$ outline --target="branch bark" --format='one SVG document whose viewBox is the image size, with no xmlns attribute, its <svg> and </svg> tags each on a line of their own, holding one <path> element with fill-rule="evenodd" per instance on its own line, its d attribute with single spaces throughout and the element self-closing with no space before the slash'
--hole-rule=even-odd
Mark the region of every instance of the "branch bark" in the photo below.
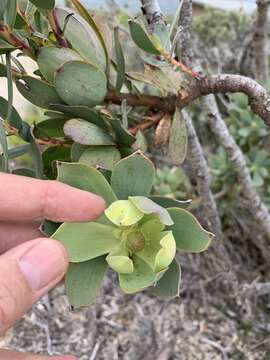
<svg viewBox="0 0 270 360">
<path fill-rule="evenodd" d="M 268 0 L 257 0 L 257 16 L 254 34 L 255 63 L 256 65 L 256 77 L 258 81 L 266 83 L 269 78 L 269 66 L 267 48 L 267 25 L 269 5 L 270 1 Z"/>
<path fill-rule="evenodd" d="M 250 210 L 254 218 L 261 226 L 264 233 L 270 238 L 270 218 L 269 213 L 252 183 L 250 175 L 244 156 L 242 152 L 229 132 L 227 127 L 220 113 L 214 95 L 209 95 L 202 99 L 202 104 L 208 115 L 208 122 L 212 131 L 215 135 L 220 145 L 224 147 L 232 163 L 239 182 L 242 188 L 243 196 L 247 199 L 250 206 Z M 235 75 L 220 75 L 204 79 L 205 83 L 201 85 L 200 93 L 204 95 L 211 89 L 210 93 L 222 92 L 226 89 L 237 93 L 240 89 L 249 96 L 250 105 L 254 112 L 261 113 L 261 117 L 264 117 L 265 121 L 269 124 L 269 114 L 270 110 L 269 103 L 269 95 L 260 85 L 251 79 Z M 185 18 L 186 24 L 190 23 L 188 27 L 182 31 L 190 31 L 192 16 L 192 0 L 184 0 L 180 22 L 183 26 L 181 19 Z M 201 72 L 200 65 L 193 57 L 191 44 L 186 44 L 184 48 L 188 49 L 186 53 L 183 50 L 184 60 L 190 62 L 190 66 L 197 66 Z M 266 258 L 270 259 L 270 253 L 268 245 L 265 239 L 259 242 L 255 240 L 255 245 L 261 249 L 262 255 Z M 190 96 L 198 96 L 191 93 Z M 183 40 L 188 39 L 191 37 L 187 37 Z"/>
<path fill-rule="evenodd" d="M 194 177 L 196 180 L 198 193 L 201 199 L 201 204 L 203 211 L 206 216 L 209 229 L 214 232 L 218 240 L 218 245 L 220 245 L 223 237 L 222 228 L 220 218 L 218 214 L 217 207 L 213 194 L 210 188 L 211 184 L 211 178 L 207 162 L 203 153 L 203 149 L 202 148 L 195 129 L 193 125 L 192 119 L 189 113 L 185 110 L 183 110 L 182 113 L 185 120 L 187 129 L 188 137 L 188 154 L 187 158 L 191 164 Z"/>
<path fill-rule="evenodd" d="M 141 0 L 142 8 L 142 10 L 144 14 L 146 17 L 150 29 L 153 29 L 156 24 L 165 22 L 164 21 L 163 19 L 163 15 L 161 9 L 159 5 L 158 0 Z"/>
<path fill-rule="evenodd" d="M 217 210 L 216 204 L 212 193 L 210 189 L 211 179 L 209 169 L 200 143 L 193 125 L 190 115 L 185 111 L 183 111 L 183 116 L 186 122 L 188 135 L 189 145 L 188 149 L 189 153 L 188 158 L 191 163 L 194 176 L 197 182 L 197 189 L 202 201 L 202 206 L 206 215 L 206 219 L 208 224 L 208 228 L 215 233 L 220 241 L 223 237 L 220 219 Z M 157 5 L 157 1 L 141 0 L 142 4 L 147 3 L 148 7 L 144 6 L 147 18 L 153 21 L 154 17 L 153 11 L 158 10 Z M 175 97 L 167 98 L 164 103 L 171 113 L 175 111 L 176 106 L 181 107 L 180 102 L 181 104 L 183 100 L 180 95 L 179 98 Z M 184 95 L 190 97 L 192 93 Z M 162 20 L 162 13 L 161 18 Z"/>
<path fill-rule="evenodd" d="M 156 96 L 128 94 L 119 93 L 115 91 L 109 91 L 106 96 L 105 101 L 120 105 L 125 98 L 129 106 L 144 107 L 149 107 L 171 113 L 173 113 L 176 107 L 183 109 L 195 100 L 203 96 L 211 94 L 220 94 L 242 92 L 248 96 L 251 110 L 260 117 L 270 127 L 270 93 L 255 81 L 245 76 L 228 74 L 218 75 L 206 76 L 200 79 L 193 80 L 188 87 L 183 90 L 179 90 L 178 96 L 160 97 Z M 198 64 L 194 63 L 192 68 L 198 68 Z"/>
</svg>

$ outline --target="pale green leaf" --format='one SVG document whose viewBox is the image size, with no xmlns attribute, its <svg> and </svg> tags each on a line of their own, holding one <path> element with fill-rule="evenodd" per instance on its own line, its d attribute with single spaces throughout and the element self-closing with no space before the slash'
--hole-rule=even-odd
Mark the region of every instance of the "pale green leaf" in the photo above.
<svg viewBox="0 0 270 360">
<path fill-rule="evenodd" d="M 112 189 L 107 181 L 101 173 L 95 169 L 84 164 L 74 163 L 64 163 L 58 162 L 58 180 L 62 182 L 77 188 L 87 191 L 92 192 L 104 198 L 108 206 L 112 203 L 117 200 L 116 196 Z"/>
<path fill-rule="evenodd" d="M 31 3 L 37 7 L 41 9 L 48 10 L 50 10 L 54 8 L 55 4 L 55 0 L 30 0 Z"/>
<path fill-rule="evenodd" d="M 149 197 L 150 199 L 159 205 L 165 208 L 174 207 L 180 208 L 184 208 L 184 209 L 190 206 L 191 202 L 191 200 L 187 200 L 183 201 L 177 200 L 172 198 L 164 197 L 154 195 Z"/>
<path fill-rule="evenodd" d="M 118 239 L 114 237 L 113 232 L 114 228 L 106 225 L 94 222 L 90 222 L 86 223 L 63 223 L 52 236 L 54 239 L 60 241 L 66 249 L 68 253 L 70 261 L 74 263 L 86 261 L 108 253 L 114 249 L 119 243 Z"/>
<path fill-rule="evenodd" d="M 117 91 L 121 91 L 121 89 L 124 83 L 125 79 L 125 59 L 123 51 L 119 38 L 119 29 L 117 26 L 114 30 L 114 42 L 116 58 L 117 70 L 117 74 L 116 89 Z"/>
<path fill-rule="evenodd" d="M 181 270 L 180 266 L 175 259 L 174 259 L 172 263 L 170 264 L 169 268 L 163 275 L 160 280 L 156 283 L 154 287 L 151 288 L 151 292 L 155 295 L 161 298 L 171 298 L 178 297 L 179 295 L 181 276 Z"/>
<path fill-rule="evenodd" d="M 207 249 L 211 242 L 214 235 L 202 228 L 198 221 L 192 214 L 187 211 L 183 209 L 177 208 L 168 208 L 168 213 L 169 211 L 171 217 L 175 224 L 167 228 L 167 229 L 172 231 L 176 242 L 177 248 L 179 250 L 191 252 L 201 252 Z"/>
<path fill-rule="evenodd" d="M 54 82 L 55 73 L 61 65 L 68 61 L 75 60 L 80 60 L 81 58 L 78 53 L 68 48 L 62 48 L 51 46 L 45 46 L 40 49 L 38 55 L 37 62 L 39 66 L 40 71 L 46 80 L 52 83 Z"/>
<path fill-rule="evenodd" d="M 118 162 L 114 168 L 112 173 L 111 182 L 112 187 L 116 194 L 119 199 L 128 199 L 129 196 L 138 196 L 142 195 L 145 196 L 149 195 L 153 184 L 155 173 L 154 167 L 150 160 L 144 156 L 141 152 L 136 152 L 130 156 Z"/>
<path fill-rule="evenodd" d="M 90 147 L 83 151 L 83 152 L 79 159 L 79 162 L 87 165 L 99 168 L 110 170 L 112 170 L 115 164 L 121 159 L 121 155 L 119 151 L 116 147 L 112 146 L 98 146 L 93 147 Z"/>
<path fill-rule="evenodd" d="M 134 293 L 144 289 L 149 286 L 153 285 L 156 279 L 156 275 L 150 267 L 141 259 L 136 256 L 135 255 L 133 260 L 134 268 L 134 272 L 131 274 L 120 274 L 119 277 L 119 281 L 121 289 L 126 293 Z"/>
<path fill-rule="evenodd" d="M 51 104 L 60 104 L 64 102 L 59 96 L 56 91 L 54 87 L 48 83 L 42 80 L 26 75 L 20 77 L 20 79 L 16 81 L 17 88 L 22 95 L 30 102 L 34 105 L 39 107 L 49 109 Z"/>
<path fill-rule="evenodd" d="M 78 263 L 74 263 L 70 264 L 65 280 L 66 291 L 71 305 L 75 309 L 80 307 L 87 306 L 94 302 L 100 290 L 103 278 L 104 278 L 107 268 L 107 264 L 104 256 L 84 262 Z"/>
<path fill-rule="evenodd" d="M 79 119 L 70 119 L 65 123 L 64 128 L 64 132 L 66 136 L 70 137 L 73 141 L 82 145 L 101 146 L 110 145 L 114 145 L 113 139 L 110 135 L 101 128 L 85 120 Z"/>
<path fill-rule="evenodd" d="M 16 13 L 17 0 L 8 0 L 7 3 L 7 5 L 5 13 L 5 23 L 12 29 L 14 26 L 16 19 Z"/>
<path fill-rule="evenodd" d="M 180 111 L 177 110 L 174 115 L 174 116 L 170 132 L 169 149 L 169 155 L 172 161 L 175 165 L 179 165 L 183 163 L 186 157 L 187 151 L 187 146 L 188 142 L 186 126 L 184 117 L 182 116 Z"/>
<path fill-rule="evenodd" d="M 101 43 L 100 39 L 95 30 L 83 17 L 73 12 L 75 11 L 66 7 L 56 7 L 54 10 L 54 15 L 59 24 L 60 27 L 63 31 L 67 16 L 69 16 L 69 19 L 66 25 L 64 35 L 74 50 L 78 52 L 80 56 L 92 64 L 100 68 L 105 72 L 107 65 L 107 59 L 103 44 Z"/>
<path fill-rule="evenodd" d="M 145 30 L 143 28 L 138 22 L 131 20 L 129 20 L 129 23 L 130 33 L 133 40 L 138 47 L 147 52 L 156 55 L 161 55 L 160 51 L 154 43 L 154 37 L 147 34 Z"/>
<path fill-rule="evenodd" d="M 58 70 L 55 77 L 55 84 L 56 90 L 60 97 L 69 105 L 75 106 L 79 105 L 91 107 L 102 103 L 107 92 L 107 79 L 104 72 L 92 64 L 80 61 L 68 61 L 61 66 Z M 53 103 L 57 105 L 57 102 Z"/>
</svg>

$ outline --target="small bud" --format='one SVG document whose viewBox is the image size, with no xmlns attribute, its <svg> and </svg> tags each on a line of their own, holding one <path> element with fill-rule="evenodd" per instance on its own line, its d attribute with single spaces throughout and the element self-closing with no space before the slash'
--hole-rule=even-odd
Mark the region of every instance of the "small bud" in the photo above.
<svg viewBox="0 0 270 360">
<path fill-rule="evenodd" d="M 142 236 L 141 232 L 136 231 L 138 232 L 133 232 L 127 236 L 127 247 L 133 252 L 137 252 L 141 251 L 144 248 L 145 244 L 145 239 L 143 235 Z"/>
</svg>

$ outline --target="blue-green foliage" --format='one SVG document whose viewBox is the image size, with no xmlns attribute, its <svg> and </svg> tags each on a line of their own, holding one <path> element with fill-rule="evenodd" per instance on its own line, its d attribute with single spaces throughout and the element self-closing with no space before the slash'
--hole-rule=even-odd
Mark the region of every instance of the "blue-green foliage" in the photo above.
<svg viewBox="0 0 270 360">
<path fill-rule="evenodd" d="M 254 184 L 270 208 L 270 137 L 269 131 L 261 119 L 250 111 L 248 104 L 248 98 L 244 95 L 238 93 L 230 96 L 230 104 L 225 120 L 230 132 L 233 136 L 236 142 L 243 152 Z M 219 205 L 226 211 L 229 205 L 237 202 L 237 197 L 241 194 L 241 190 L 234 172 L 232 164 L 227 155 L 226 151 L 221 147 L 210 150 L 207 158 L 210 168 L 212 179 L 212 189 L 217 199 Z M 173 196 L 179 199 L 194 197 L 191 191 L 191 186 L 189 181 L 182 170 L 178 168 L 173 168 L 165 167 L 158 170 L 154 188 L 156 193 L 166 196 Z"/>
<path fill-rule="evenodd" d="M 192 188 L 189 179 L 181 168 L 174 167 L 170 168 L 166 166 L 161 169 L 158 169 L 157 171 L 153 189 L 155 194 L 168 197 L 173 197 L 179 200 L 189 198 L 191 197 Z"/>
<path fill-rule="evenodd" d="M 228 114 L 225 120 L 230 132 L 243 152 L 250 172 L 253 183 L 265 199 L 270 205 L 270 169 L 269 132 L 262 120 L 249 110 L 247 96 L 240 94 L 235 94 L 230 97 L 231 101 Z M 218 148 L 217 152 L 213 155 L 209 155 L 209 161 L 212 173 L 213 183 L 213 190 L 216 192 L 229 190 L 233 193 L 241 191 L 234 174 L 231 162 L 229 161 L 224 149 Z M 269 201 L 266 200 L 269 196 Z"/>
</svg>

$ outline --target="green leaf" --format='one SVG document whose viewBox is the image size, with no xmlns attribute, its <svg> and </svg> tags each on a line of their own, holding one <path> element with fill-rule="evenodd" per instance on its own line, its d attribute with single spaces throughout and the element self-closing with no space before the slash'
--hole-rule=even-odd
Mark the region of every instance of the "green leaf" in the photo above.
<svg viewBox="0 0 270 360">
<path fill-rule="evenodd" d="M 34 178 L 36 178 L 36 175 L 33 169 L 25 168 L 17 168 L 12 171 L 12 174 L 23 176 Z"/>
<path fill-rule="evenodd" d="M 112 138 L 109 134 L 99 127 L 85 120 L 79 119 L 71 119 L 66 122 L 64 126 L 64 131 L 65 135 L 71 138 L 75 142 L 83 145 L 100 146 L 113 145 L 114 143 Z"/>
<path fill-rule="evenodd" d="M 44 12 L 41 8 L 39 11 L 37 8 L 34 14 L 34 17 L 35 27 L 40 33 L 45 34 L 49 33 L 48 24 L 48 22 L 42 14 L 43 13 L 44 15 Z"/>
<path fill-rule="evenodd" d="M 0 20 L 2 20 L 4 16 L 4 14 L 6 10 L 7 6 L 7 1 L 9 0 L 1 0 L 0 3 Z"/>
<path fill-rule="evenodd" d="M 161 298 L 171 298 L 178 297 L 179 295 L 181 276 L 181 270 L 180 266 L 175 259 L 174 259 L 169 268 L 163 275 L 161 278 L 154 287 L 151 288 L 151 292 L 155 295 Z"/>
<path fill-rule="evenodd" d="M 102 255 L 107 254 L 115 248 L 119 244 L 119 240 L 113 235 L 113 227 L 94 222 L 90 222 L 86 223 L 65 223 L 61 225 L 53 235 L 53 238 L 61 242 L 66 249 L 68 253 L 70 261 L 74 263 L 81 262 L 93 259 Z"/>
<path fill-rule="evenodd" d="M 85 150 L 79 159 L 79 162 L 87 165 L 90 166 L 111 170 L 118 161 L 121 160 L 121 155 L 117 148 L 112 146 L 104 146 L 106 147 L 100 146 L 94 146 L 96 147 L 91 147 Z"/>
<path fill-rule="evenodd" d="M 92 26 L 89 26 L 88 22 L 82 17 L 78 14 L 74 13 L 73 9 L 58 7 L 54 9 L 54 15 L 59 25 L 62 30 L 64 29 L 64 25 L 66 21 L 67 16 L 70 16 L 65 28 L 64 36 L 72 46 L 73 50 L 77 51 L 80 55 L 80 56 L 94 65 L 100 68 L 104 71 L 106 70 L 107 60 L 103 45 L 100 40 L 95 30 Z"/>
<path fill-rule="evenodd" d="M 82 155 L 84 151 L 88 149 L 88 146 L 82 145 L 77 143 L 73 143 L 71 149 L 71 158 L 72 162 L 79 162 L 79 160 Z M 83 162 L 81 162 L 85 164 L 85 165 L 92 166 L 88 164 L 87 164 Z"/>
<path fill-rule="evenodd" d="M 17 88 L 22 95 L 29 101 L 33 104 L 39 107 L 49 109 L 51 104 L 59 103 L 59 104 L 63 103 L 62 99 L 59 96 L 53 86 L 46 82 L 30 76 L 24 74 L 20 79 L 16 81 Z"/>
<path fill-rule="evenodd" d="M 10 123 L 11 116 L 13 111 L 13 86 L 12 73 L 11 62 L 11 58 L 9 53 L 6 54 L 6 59 L 7 77 L 8 95 L 8 104 L 7 115 L 5 120 L 9 123 Z"/>
<path fill-rule="evenodd" d="M 57 171 L 56 170 L 56 161 L 70 161 L 71 159 L 71 150 L 69 147 L 65 147 L 58 145 L 60 146 L 53 146 L 49 147 L 42 153 L 42 157 L 44 166 L 44 171 L 46 175 L 49 179 L 55 179 Z"/>
<path fill-rule="evenodd" d="M 17 12 L 16 17 L 15 23 L 14 26 L 15 29 L 22 29 L 27 26 L 27 22 L 24 17 L 20 16 L 22 15 Z"/>
<path fill-rule="evenodd" d="M 76 309 L 80 307 L 87 306 L 94 302 L 100 290 L 103 278 L 104 278 L 107 268 L 107 263 L 104 256 L 84 262 L 75 264 L 70 264 L 66 277 L 65 282 L 66 290 L 71 306 Z"/>
<path fill-rule="evenodd" d="M 29 142 L 30 134 L 30 126 L 25 122 L 23 122 L 20 116 L 14 107 L 13 106 L 9 124 L 18 130 L 19 134 L 24 141 Z M 7 100 L 1 97 L 0 98 L 0 116 L 4 119 L 8 118 L 7 117 L 8 111 L 8 104 Z"/>
<path fill-rule="evenodd" d="M 156 55 L 160 55 L 161 53 L 154 43 L 153 42 L 154 38 L 156 40 L 153 36 L 148 35 L 139 23 L 129 19 L 129 23 L 130 33 L 133 40 L 138 47 L 147 52 Z"/>
<path fill-rule="evenodd" d="M 162 47 L 166 52 L 170 52 L 171 51 L 170 32 L 168 28 L 166 23 L 158 23 L 153 25 L 153 32 L 157 37 L 160 41 Z"/>
<path fill-rule="evenodd" d="M 92 64 L 80 61 L 69 61 L 62 65 L 58 70 L 55 77 L 55 87 L 60 97 L 69 105 L 77 105 L 94 106 L 102 103 L 107 93 L 107 79 L 105 73 L 101 70 L 93 65 Z M 56 105 L 59 102 L 55 101 Z"/>
<path fill-rule="evenodd" d="M 62 182 L 80 189 L 87 191 L 92 192 L 103 197 L 105 200 L 108 206 L 113 202 L 117 200 L 116 196 L 113 191 L 109 184 L 102 174 L 98 171 L 92 167 L 83 164 L 75 163 L 64 163 L 58 162 L 58 180 Z"/>
<path fill-rule="evenodd" d="M 12 51 L 14 51 L 18 48 L 11 45 L 5 41 L 1 39 L 0 40 L 0 55 L 4 54 L 9 53 Z"/>
<path fill-rule="evenodd" d="M 125 79 L 125 59 L 123 51 L 119 38 L 119 28 L 117 27 L 115 28 L 114 29 L 114 42 L 116 58 L 117 70 L 117 74 L 116 89 L 117 91 L 121 91 L 121 89 L 124 83 Z"/>
<path fill-rule="evenodd" d="M 40 122 L 34 125 L 33 134 L 34 134 L 36 138 L 42 139 L 55 138 L 61 138 L 66 137 L 64 133 L 63 128 L 67 120 L 63 119 L 55 119 L 51 118 Z"/>
<path fill-rule="evenodd" d="M 174 115 L 174 116 L 170 132 L 169 149 L 168 148 L 170 158 L 175 165 L 179 165 L 183 163 L 186 157 L 187 151 L 187 143 L 188 145 L 187 132 L 186 127 L 185 120 L 181 114 L 181 112 L 177 110 Z"/>
<path fill-rule="evenodd" d="M 46 116 L 53 119 L 58 119 L 56 120 L 60 119 L 67 120 L 73 117 L 75 117 L 68 114 L 64 114 L 58 111 L 49 110 L 44 112 L 44 116 Z M 61 106 L 60 104 L 59 106 Z"/>
<path fill-rule="evenodd" d="M 22 145 L 16 146 L 8 150 L 8 155 L 9 159 L 14 159 L 23 155 L 30 152 L 31 150 L 31 145 L 29 144 L 26 144 Z"/>
<path fill-rule="evenodd" d="M 68 117 L 70 118 L 74 118 L 74 117 L 86 120 L 104 129 L 104 130 L 108 130 L 109 128 L 104 118 L 101 114 L 94 110 L 86 106 L 73 106 L 57 104 L 53 104 L 50 108 L 57 111 L 60 111 L 67 115 L 72 115 Z"/>
<path fill-rule="evenodd" d="M 177 72 L 171 67 L 163 67 L 151 66 L 145 63 L 144 68 L 144 73 L 140 72 L 129 72 L 128 75 L 129 78 L 148 84 L 155 87 L 160 91 L 162 96 L 167 96 L 173 94 L 177 95 L 177 92 L 180 87 L 183 86 L 184 79 L 181 72 Z"/>
<path fill-rule="evenodd" d="M 38 8 L 46 10 L 50 10 L 54 8 L 55 6 L 55 0 L 30 0 L 32 4 L 33 4 Z"/>
<path fill-rule="evenodd" d="M 158 196 L 152 195 L 154 196 L 149 196 L 149 199 L 153 200 L 156 203 L 165 208 L 173 207 L 178 208 L 184 208 L 184 209 L 190 206 L 191 202 L 191 200 L 182 201 L 173 199 L 171 198 Z"/>
<path fill-rule="evenodd" d="M 179 4 L 176 11 L 171 24 L 169 32 L 168 41 L 169 42 L 173 35 L 175 30 L 178 25 L 179 19 L 181 12 L 183 4 L 183 0 L 180 0 Z"/>
<path fill-rule="evenodd" d="M 80 14 L 93 29 L 99 39 L 102 46 L 106 57 L 107 67 L 109 62 L 109 57 L 108 52 L 104 38 L 101 32 L 94 19 L 91 15 L 89 11 L 77 0 L 72 0 L 72 2 L 73 4 Z"/>
<path fill-rule="evenodd" d="M 145 214 L 157 214 L 162 224 L 166 225 L 170 225 L 174 224 L 167 210 L 162 207 L 150 199 L 146 197 L 142 196 L 137 196 L 133 197 L 128 198 L 132 203 L 134 205 L 141 211 Z"/>
<path fill-rule="evenodd" d="M 201 252 L 207 249 L 211 242 L 214 235 L 202 228 L 202 227 L 194 216 L 186 210 L 177 208 L 169 208 L 168 211 L 175 224 L 167 228 L 167 229 L 172 231 L 175 239 L 178 250 L 186 251 L 191 252 Z"/>
<path fill-rule="evenodd" d="M 39 229 L 42 233 L 48 237 L 52 236 L 54 234 L 61 224 L 62 223 L 56 223 L 49 220 L 45 219 L 42 223 Z"/>
<path fill-rule="evenodd" d="M 30 142 L 30 143 L 32 151 L 32 155 L 34 166 L 36 177 L 37 178 L 42 179 L 43 177 L 43 164 L 41 152 L 40 148 L 35 139 L 33 135 L 31 133 Z"/>
<path fill-rule="evenodd" d="M 16 8 L 17 4 L 17 0 L 8 0 L 6 9 L 5 14 L 5 23 L 11 28 L 9 29 L 13 29 L 16 19 L 16 15 L 17 13 Z"/>
<path fill-rule="evenodd" d="M 153 271 L 143 260 L 136 256 L 135 255 L 133 260 L 134 268 L 134 272 L 131 274 L 119 274 L 119 281 L 121 289 L 126 293 L 134 293 L 144 289 L 145 288 L 151 285 L 155 282 L 156 278 L 156 274 Z"/>
<path fill-rule="evenodd" d="M 139 150 L 143 152 L 144 154 L 147 151 L 148 147 L 148 145 L 147 140 L 145 136 L 141 130 L 139 130 L 136 135 L 136 141 L 133 145 L 133 147 L 135 150 Z"/>
<path fill-rule="evenodd" d="M 22 124 L 22 120 L 20 116 L 14 107 L 12 107 L 12 111 L 10 117 L 9 116 L 10 121 L 9 122 L 10 126 L 11 126 L 19 130 L 21 129 Z M 3 119 L 7 119 L 8 115 L 8 101 L 5 99 L 1 97 L 0 98 L 0 115 Z"/>
<path fill-rule="evenodd" d="M 68 61 L 75 60 L 82 60 L 78 53 L 68 48 L 59 48 L 52 46 L 48 46 L 46 47 L 42 47 L 39 51 L 38 55 L 37 62 L 39 66 L 39 69 L 46 80 L 52 83 L 54 82 L 55 73 L 59 68 L 63 64 Z"/>
<path fill-rule="evenodd" d="M 117 119 L 113 119 L 107 118 L 108 121 L 111 125 L 114 131 L 116 140 L 117 143 L 122 145 L 123 146 L 129 147 L 135 142 L 135 138 L 124 128 L 121 122 Z"/>
<path fill-rule="evenodd" d="M 111 183 L 112 187 L 116 194 L 119 199 L 126 199 L 130 196 L 148 196 L 150 193 L 153 184 L 155 172 L 154 167 L 150 160 L 144 156 L 141 152 L 137 152 L 132 155 L 118 162 L 114 168 L 112 172 Z"/>
<path fill-rule="evenodd" d="M 8 146 L 6 134 L 3 121 L 0 116 L 0 150 L 2 150 L 2 155 L 0 151 L 1 158 L 0 167 L 0 171 L 9 172 L 8 153 Z"/>
<path fill-rule="evenodd" d="M 0 64 L 0 77 L 7 77 L 7 70 L 5 65 L 1 63 Z"/>
</svg>

